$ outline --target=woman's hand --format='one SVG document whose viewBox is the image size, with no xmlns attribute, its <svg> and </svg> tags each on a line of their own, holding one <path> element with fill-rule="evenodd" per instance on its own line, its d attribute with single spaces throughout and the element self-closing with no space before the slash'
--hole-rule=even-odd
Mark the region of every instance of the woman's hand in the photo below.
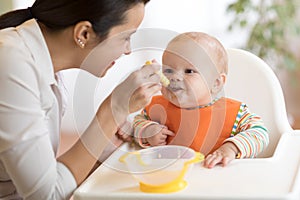
<svg viewBox="0 0 300 200">
<path fill-rule="evenodd" d="M 174 133 L 171 131 L 165 126 L 158 124 L 152 124 L 144 129 L 142 133 L 143 140 L 144 140 L 150 144 L 150 146 L 157 146 L 166 145 L 166 140 L 169 135 L 174 137 Z"/>
<path fill-rule="evenodd" d="M 112 104 L 111 104 L 114 115 L 122 115 L 126 116 L 131 113 L 135 112 L 143 108 L 148 104 L 149 104 L 152 96 L 161 90 L 160 77 L 156 72 L 160 70 L 160 66 L 158 63 L 154 62 L 153 64 L 149 65 L 145 65 L 140 69 L 134 72 L 124 81 L 119 85 L 115 88 L 111 95 Z"/>
<path fill-rule="evenodd" d="M 228 163 L 236 158 L 237 153 L 238 155 L 238 150 L 236 146 L 231 142 L 225 142 L 221 147 L 211 154 L 207 155 L 204 162 L 204 167 L 211 168 L 218 164 L 222 164 L 223 167 L 227 166 Z"/>
</svg>

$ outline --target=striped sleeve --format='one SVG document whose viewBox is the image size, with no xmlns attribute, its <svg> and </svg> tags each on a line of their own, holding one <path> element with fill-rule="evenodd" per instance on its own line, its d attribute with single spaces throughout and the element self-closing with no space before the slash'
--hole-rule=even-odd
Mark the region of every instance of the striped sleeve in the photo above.
<svg viewBox="0 0 300 200">
<path fill-rule="evenodd" d="M 151 145 L 147 142 L 146 141 L 142 134 L 144 129 L 150 125 L 154 124 L 158 124 L 157 122 L 151 121 L 149 116 L 147 114 L 145 110 L 144 109 L 141 113 L 136 116 L 135 117 L 133 122 L 134 136 L 135 141 L 143 148 L 146 148 L 150 146 Z"/>
<path fill-rule="evenodd" d="M 239 158 L 251 158 L 255 157 L 265 149 L 269 143 L 269 136 L 268 131 L 263 122 L 260 116 L 250 112 L 248 108 L 245 104 L 241 104 L 241 106 L 236 118 L 236 120 L 232 130 L 232 137 L 228 138 L 223 142 L 232 142 L 236 145 L 240 152 Z"/>
</svg>

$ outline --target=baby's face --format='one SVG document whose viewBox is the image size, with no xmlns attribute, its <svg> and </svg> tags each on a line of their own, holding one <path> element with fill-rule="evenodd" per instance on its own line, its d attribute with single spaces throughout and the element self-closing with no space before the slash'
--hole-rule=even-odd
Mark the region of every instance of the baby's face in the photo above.
<svg viewBox="0 0 300 200">
<path fill-rule="evenodd" d="M 170 52 L 166 51 L 163 56 L 163 66 L 162 70 L 164 74 L 170 81 L 170 83 L 168 87 L 162 89 L 162 93 L 165 98 L 175 105 L 182 108 L 190 108 L 195 107 L 201 105 L 205 105 L 209 103 L 212 99 L 210 89 L 211 82 L 207 76 L 212 76 L 209 74 L 200 72 L 199 67 L 195 67 L 191 62 L 182 57 Z M 201 63 L 205 65 L 210 63 Z"/>
</svg>

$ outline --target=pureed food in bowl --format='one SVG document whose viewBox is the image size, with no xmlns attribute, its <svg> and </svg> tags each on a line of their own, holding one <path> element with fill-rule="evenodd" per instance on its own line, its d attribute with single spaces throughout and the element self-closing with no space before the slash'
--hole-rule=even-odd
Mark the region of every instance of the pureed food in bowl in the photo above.
<svg viewBox="0 0 300 200">
<path fill-rule="evenodd" d="M 126 153 L 119 159 L 126 164 L 129 172 L 139 181 L 140 185 L 140 189 L 145 192 L 156 192 L 163 193 L 174 192 L 182 189 L 186 187 L 187 183 L 184 179 L 186 172 L 192 167 L 193 163 L 199 162 L 205 159 L 203 155 L 187 147 L 182 146 L 171 145 L 161 146 L 152 147 L 133 152 Z"/>
</svg>

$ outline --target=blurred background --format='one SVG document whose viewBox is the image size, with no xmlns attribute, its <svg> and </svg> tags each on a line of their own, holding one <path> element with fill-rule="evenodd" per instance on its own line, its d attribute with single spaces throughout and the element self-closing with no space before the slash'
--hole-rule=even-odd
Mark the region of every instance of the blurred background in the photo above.
<svg viewBox="0 0 300 200">
<path fill-rule="evenodd" d="M 300 52 L 300 33 L 299 0 L 197 0 L 151 0 L 146 7 L 146 14 L 140 29 L 161 29 L 168 30 L 168 34 L 171 35 L 187 31 L 202 31 L 214 36 L 221 41 L 226 48 L 240 48 L 248 50 L 265 60 L 274 71 L 279 79 L 282 86 L 285 98 L 289 121 L 292 127 L 296 129 L 300 129 Z M 135 60 L 125 59 L 122 57 L 117 62 L 115 67 L 108 72 L 106 77 L 99 79 L 77 69 L 64 71 L 63 74 L 67 80 L 66 85 L 69 91 L 69 104 L 62 125 L 63 132 L 70 133 L 84 130 L 90 121 L 98 106 L 110 92 L 129 72 L 141 66 L 146 58 Z M 33 0 L 0 0 L 0 14 L 15 9 L 26 8 L 32 5 Z M 160 59 L 155 53 L 151 58 Z M 138 38 L 132 37 L 133 45 Z M 152 40 L 150 34 L 145 40 Z M 91 100 L 87 101 L 89 95 Z M 111 78 L 113 73 L 114 78 Z"/>
</svg>

